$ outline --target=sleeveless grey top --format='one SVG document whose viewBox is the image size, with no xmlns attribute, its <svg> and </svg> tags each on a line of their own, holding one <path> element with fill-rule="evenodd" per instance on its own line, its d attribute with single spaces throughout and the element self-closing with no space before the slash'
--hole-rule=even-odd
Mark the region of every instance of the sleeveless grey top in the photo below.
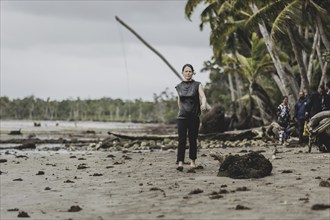
<svg viewBox="0 0 330 220">
<path fill-rule="evenodd" d="M 179 107 L 179 111 L 177 117 L 177 119 L 185 119 L 195 117 L 199 117 L 201 112 L 200 107 L 199 93 L 198 91 L 200 83 L 196 81 L 192 80 L 190 81 L 183 81 L 175 87 L 178 93 L 178 95 L 180 99 Z"/>
</svg>

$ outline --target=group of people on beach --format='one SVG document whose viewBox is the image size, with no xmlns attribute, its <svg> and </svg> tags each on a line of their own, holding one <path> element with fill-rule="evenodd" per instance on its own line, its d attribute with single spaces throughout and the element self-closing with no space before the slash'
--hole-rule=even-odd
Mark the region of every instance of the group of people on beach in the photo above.
<svg viewBox="0 0 330 220">
<path fill-rule="evenodd" d="M 320 86 L 319 90 L 313 92 L 308 96 L 306 96 L 305 92 L 301 91 L 299 93 L 299 97 L 297 101 L 294 106 L 294 115 L 293 119 L 294 119 L 297 130 L 298 131 L 299 143 L 306 143 L 308 139 L 306 133 L 306 125 L 309 120 L 316 114 L 322 111 L 330 110 L 330 91 L 329 87 L 330 85 L 330 81 L 326 87 Z M 290 108 L 288 102 L 288 97 L 284 96 L 282 103 L 278 106 L 277 111 L 277 123 L 281 126 L 282 130 L 280 131 L 279 138 L 280 141 L 283 142 L 289 137 L 290 123 L 291 118 L 290 115 Z"/>
<path fill-rule="evenodd" d="M 178 108 L 179 108 L 177 117 L 178 137 L 177 163 L 178 165 L 177 170 L 182 172 L 185 156 L 185 152 L 187 141 L 187 135 L 189 142 L 189 150 L 190 166 L 192 169 L 196 168 L 197 150 L 197 141 L 200 122 L 199 117 L 202 111 L 206 111 L 208 107 L 206 97 L 203 89 L 201 83 L 193 79 L 193 75 L 195 74 L 193 66 L 190 64 L 185 64 L 182 68 L 183 81 L 175 87 L 178 95 Z M 294 119 L 296 123 L 299 136 L 299 142 L 303 143 L 307 141 L 304 135 L 304 127 L 307 121 L 316 114 L 321 111 L 330 110 L 330 81 L 325 89 L 324 85 L 320 87 L 318 92 L 313 92 L 310 96 L 306 96 L 304 92 L 299 92 L 299 98 L 294 107 Z M 290 109 L 287 96 L 285 96 L 282 103 L 278 106 L 277 123 L 284 129 L 280 133 L 280 141 L 285 141 L 288 137 L 288 131 L 290 123 Z"/>
</svg>

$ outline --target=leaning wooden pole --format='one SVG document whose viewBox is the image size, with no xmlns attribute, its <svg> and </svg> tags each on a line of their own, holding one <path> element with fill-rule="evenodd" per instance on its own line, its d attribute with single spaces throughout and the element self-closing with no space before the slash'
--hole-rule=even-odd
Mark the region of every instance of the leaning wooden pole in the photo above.
<svg viewBox="0 0 330 220">
<path fill-rule="evenodd" d="M 116 20 L 125 27 L 131 32 L 145 45 L 151 50 L 159 56 L 167 65 L 174 73 L 180 80 L 183 80 L 181 76 L 171 65 L 164 57 L 163 55 L 162 55 L 155 49 L 150 45 L 139 35 L 131 28 L 120 19 L 118 18 L 120 17 L 115 16 Z"/>
</svg>

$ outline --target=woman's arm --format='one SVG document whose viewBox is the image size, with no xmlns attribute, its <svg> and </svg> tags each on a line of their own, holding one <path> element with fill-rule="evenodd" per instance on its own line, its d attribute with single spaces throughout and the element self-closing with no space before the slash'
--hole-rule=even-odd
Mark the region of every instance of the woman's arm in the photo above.
<svg viewBox="0 0 330 220">
<path fill-rule="evenodd" d="M 202 111 L 208 110 L 207 109 L 207 103 L 205 94 L 201 84 L 199 84 L 199 90 L 198 88 L 199 93 L 199 97 L 201 106 L 200 106 Z"/>
</svg>

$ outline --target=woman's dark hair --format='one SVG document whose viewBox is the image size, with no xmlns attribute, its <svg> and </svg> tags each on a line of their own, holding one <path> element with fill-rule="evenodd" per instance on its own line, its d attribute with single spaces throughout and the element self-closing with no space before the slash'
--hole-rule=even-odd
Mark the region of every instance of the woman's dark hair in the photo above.
<svg viewBox="0 0 330 220">
<path fill-rule="evenodd" d="M 194 69 L 192 65 L 190 64 L 185 64 L 182 68 L 182 73 L 184 71 L 185 67 L 190 67 L 193 73 L 194 73 Z"/>
</svg>

